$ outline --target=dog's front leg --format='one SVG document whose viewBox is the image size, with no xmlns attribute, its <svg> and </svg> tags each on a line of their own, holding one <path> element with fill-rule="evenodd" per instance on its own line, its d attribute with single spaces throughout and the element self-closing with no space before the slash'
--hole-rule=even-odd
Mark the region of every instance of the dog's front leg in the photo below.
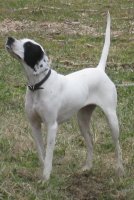
<svg viewBox="0 0 134 200">
<path fill-rule="evenodd" d="M 31 122 L 32 132 L 33 137 L 35 141 L 35 145 L 36 144 L 39 157 L 40 161 L 43 167 L 44 164 L 45 152 L 45 150 L 43 140 L 41 130 L 41 123 L 36 122 L 35 124 L 35 122 Z"/>
<path fill-rule="evenodd" d="M 57 122 L 53 122 L 55 123 L 49 124 L 47 126 L 48 131 L 47 140 L 46 155 L 45 157 L 44 168 L 43 176 L 45 180 L 47 180 L 51 177 L 50 176 L 52 169 L 52 167 L 53 153 L 55 145 L 56 135 L 58 126 Z"/>
</svg>

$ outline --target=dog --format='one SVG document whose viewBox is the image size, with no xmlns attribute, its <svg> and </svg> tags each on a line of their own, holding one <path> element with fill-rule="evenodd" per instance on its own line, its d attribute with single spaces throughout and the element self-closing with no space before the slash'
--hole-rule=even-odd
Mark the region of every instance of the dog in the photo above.
<svg viewBox="0 0 134 200">
<path fill-rule="evenodd" d="M 35 141 L 41 163 L 43 167 L 43 176 L 44 180 L 48 180 L 51 174 L 52 168 L 53 153 L 55 145 L 55 141 L 58 127 L 59 124 L 69 119 L 73 114 L 77 113 L 78 122 L 81 134 L 84 137 L 87 148 L 87 158 L 83 170 L 90 170 L 92 166 L 93 151 L 92 138 L 89 128 L 89 123 L 93 112 L 96 106 L 99 106 L 105 114 L 108 120 L 111 131 L 112 138 L 115 145 L 115 150 L 117 165 L 117 170 L 119 175 L 125 174 L 122 162 L 122 154 L 119 142 L 119 129 L 118 120 L 116 112 L 117 100 L 117 94 L 115 85 L 110 79 L 105 72 L 105 68 L 110 45 L 110 27 L 111 21 L 109 12 L 108 11 L 107 22 L 104 44 L 101 57 L 98 66 L 95 68 L 88 68 L 66 75 L 62 75 L 51 69 L 49 60 L 42 46 L 31 39 L 17 39 L 9 36 L 6 43 L 6 49 L 11 55 L 22 63 L 28 81 L 27 92 L 26 90 L 25 108 L 28 119 L 31 125 L 33 137 Z M 45 123 L 47 130 L 47 143 L 46 148 L 44 147 L 41 130 L 41 123 Z"/>
</svg>

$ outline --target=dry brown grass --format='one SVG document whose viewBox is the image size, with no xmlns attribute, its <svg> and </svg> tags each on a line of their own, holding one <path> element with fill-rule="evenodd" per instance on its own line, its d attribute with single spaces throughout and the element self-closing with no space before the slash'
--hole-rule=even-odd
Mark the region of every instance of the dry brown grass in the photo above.
<svg viewBox="0 0 134 200">
<path fill-rule="evenodd" d="M 31 130 L 26 119 L 24 112 L 25 79 L 21 68 L 17 62 L 12 60 L 7 54 L 4 48 L 4 44 L 7 36 L 12 35 L 16 37 L 28 37 L 36 40 L 41 43 L 53 58 L 52 66 L 59 72 L 66 74 L 88 66 L 94 66 L 98 63 L 103 43 L 103 38 L 106 20 L 105 18 L 107 9 L 109 9 L 112 17 L 112 42 L 108 61 L 107 72 L 111 78 L 116 84 L 129 83 L 133 83 L 134 62 L 133 53 L 133 2 L 131 1 L 90 1 L 74 1 L 72 0 L 67 2 L 58 0 L 54 1 L 34 1 L 30 0 L 26 1 L 21 1 L 1 1 L 0 32 L 0 48 L 1 53 L 0 60 L 0 157 L 0 199 L 5 200 L 64 200 L 88 200 L 92 199 L 97 200 L 133 200 L 134 194 L 134 156 L 133 117 L 134 109 L 133 102 L 134 96 L 133 89 L 133 85 L 126 87 L 117 87 L 118 93 L 118 112 L 120 123 L 121 134 L 120 139 L 123 151 L 123 157 L 126 174 L 125 177 L 119 179 L 116 175 L 114 168 L 115 161 L 114 156 L 114 148 L 106 121 L 102 112 L 98 108 L 94 113 L 91 125 L 91 129 L 93 133 L 94 145 L 94 164 L 93 171 L 84 173 L 80 171 L 85 160 L 86 154 L 86 150 L 83 138 L 80 136 L 77 124 L 75 118 L 59 127 L 55 152 L 52 175 L 49 183 L 40 182 L 40 168 L 36 150 L 31 134 Z M 43 131 L 45 141 L 45 127 Z"/>
</svg>

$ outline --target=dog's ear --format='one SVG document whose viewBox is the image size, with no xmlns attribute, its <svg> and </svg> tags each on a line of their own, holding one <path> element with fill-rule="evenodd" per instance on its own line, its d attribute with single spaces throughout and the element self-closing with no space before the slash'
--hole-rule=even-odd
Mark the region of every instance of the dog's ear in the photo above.
<svg viewBox="0 0 134 200">
<path fill-rule="evenodd" d="M 24 62 L 36 72 L 36 64 L 37 66 L 39 62 L 43 59 L 44 53 L 41 47 L 40 46 L 40 45 L 32 43 L 32 42 L 29 41 L 25 43 L 24 46 Z"/>
</svg>

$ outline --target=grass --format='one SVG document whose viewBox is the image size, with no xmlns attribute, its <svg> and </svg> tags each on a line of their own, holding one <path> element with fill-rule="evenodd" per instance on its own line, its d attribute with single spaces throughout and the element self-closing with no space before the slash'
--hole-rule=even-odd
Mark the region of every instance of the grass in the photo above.
<svg viewBox="0 0 134 200">
<path fill-rule="evenodd" d="M 134 133 L 133 118 L 134 108 L 133 104 L 134 94 L 134 90 L 133 86 L 125 87 L 118 87 L 118 84 L 133 83 L 134 79 L 133 34 L 133 1 L 120 0 L 116 1 L 91 1 L 71 0 L 67 1 L 55 0 L 56 1 L 11 0 L 4 1 L 0 0 L 0 65 L 0 112 L 1 116 L 0 125 L 0 200 L 64 200 L 87 200 L 91 199 L 104 200 L 113 200 L 117 199 L 126 200 L 132 200 L 134 196 Z M 118 112 L 121 132 L 120 139 L 123 152 L 123 157 L 126 174 L 124 178 L 117 178 L 114 169 L 114 148 L 111 139 L 110 133 L 104 115 L 98 107 L 93 115 L 91 126 L 94 140 L 94 166 L 91 173 L 84 173 L 80 170 L 86 156 L 86 150 L 83 138 L 80 136 L 77 124 L 75 118 L 59 127 L 53 165 L 53 170 L 51 178 L 48 183 L 43 183 L 40 179 L 40 168 L 35 146 L 31 135 L 31 131 L 24 112 L 24 101 L 26 80 L 21 66 L 6 53 L 4 46 L 7 36 L 12 35 L 19 38 L 26 37 L 31 38 L 42 44 L 47 51 L 52 61 L 52 67 L 59 72 L 65 74 L 90 66 L 96 66 L 99 60 L 103 44 L 103 38 L 106 22 L 106 13 L 109 8 L 112 19 L 112 41 L 106 71 L 113 81 L 117 84 L 118 100 Z M 44 141 L 45 139 L 45 128 L 44 130 Z"/>
</svg>

